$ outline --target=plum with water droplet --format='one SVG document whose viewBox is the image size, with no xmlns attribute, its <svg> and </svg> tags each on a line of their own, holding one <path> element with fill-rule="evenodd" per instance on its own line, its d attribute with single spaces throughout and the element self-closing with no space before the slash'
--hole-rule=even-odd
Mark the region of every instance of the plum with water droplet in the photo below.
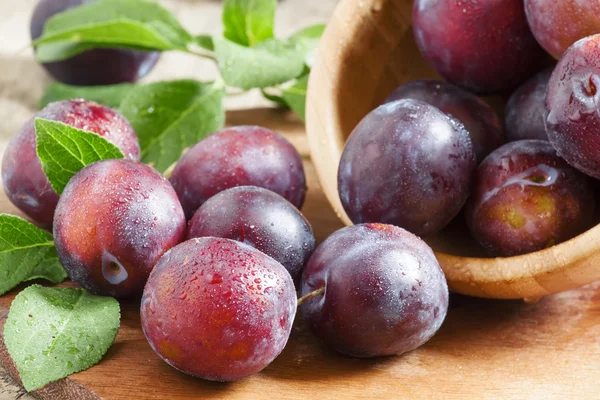
<svg viewBox="0 0 600 400">
<path fill-rule="evenodd" d="M 283 265 L 288 271 L 296 283 L 299 279 L 302 269 L 315 248 L 315 239 L 310 224 L 294 206 L 278 194 L 262 188 L 250 186 L 243 186 L 228 189 L 217 194 L 205 202 L 196 212 L 189 225 L 189 238 L 206 237 L 212 236 L 233 239 L 249 245 L 272 257 Z"/>
<path fill-rule="evenodd" d="M 561 157 L 574 167 L 596 179 L 600 179 L 600 34 L 579 40 L 568 49 L 558 63 L 552 74 L 548 83 L 546 99 L 546 129 L 549 140 Z"/>
<path fill-rule="evenodd" d="M 543 68 L 550 58 L 536 41 L 528 25 L 522 0 L 481 0 L 477 1 L 463 0 L 415 0 L 413 5 L 412 24 L 416 42 L 422 55 L 437 72 L 451 82 L 476 93 L 486 94 L 510 92 L 535 73 Z"/>
<path fill-rule="evenodd" d="M 86 51 L 64 60 L 42 64 L 47 71 L 58 81 L 73 85 L 106 85 L 137 81 L 149 73 L 159 59 L 160 53 L 156 52 L 111 48 L 98 48 Z M 30 25 L 31 40 L 39 38 L 42 34 L 44 26 L 48 19 L 54 15 L 81 5 L 91 3 L 96 0 L 40 0 L 33 13 Z"/>
<path fill-rule="evenodd" d="M 350 219 L 355 223 L 378 222 L 396 225 L 419 235 L 428 235 L 443 229 L 460 211 L 470 193 L 476 162 L 469 134 L 461 123 L 429 104 L 414 99 L 403 99 L 381 105 L 370 113 L 357 125 L 347 142 L 341 159 L 338 174 L 338 188 L 341 201 Z"/>
<path fill-rule="evenodd" d="M 302 278 L 300 310 L 314 334 L 335 350 L 348 355 L 359 357 L 369 357 L 402 354 L 421 346 L 434 336 L 444 320 L 448 309 L 448 289 L 446 279 L 431 248 L 416 236 L 398 227 L 382 224 L 361 224 L 342 229 L 334 233 L 319 246 L 307 264 Z"/>
<path fill-rule="evenodd" d="M 525 140 L 506 144 L 488 156 L 477 170 L 476 182 L 473 194 L 466 207 L 467 222 L 474 238 L 493 256 L 512 256 L 537 251 L 567 240 L 585 231 L 594 221 L 595 200 L 593 184 L 589 178 L 570 166 L 559 156 L 549 142 L 538 140 Z"/>
<path fill-rule="evenodd" d="M 141 320 L 144 333 L 152 348 L 165 362 L 183 372 L 201 378 L 216 381 L 234 381 L 257 373 L 269 365 L 281 352 L 288 341 L 297 307 L 296 293 L 291 277 L 283 266 L 272 258 L 245 244 L 225 238 L 208 237 L 188 240 L 166 253 L 160 260 L 151 274 L 143 294 L 141 305 Z"/>
<path fill-rule="evenodd" d="M 545 123 L 546 113 L 545 102 L 547 85 L 553 69 L 549 68 L 540 72 L 532 77 L 517 89 L 510 97 L 505 109 L 505 120 L 506 134 L 509 141 L 514 141 L 530 139 L 548 140 Z"/>
<path fill-rule="evenodd" d="M 446 82 L 434 80 L 418 80 L 409 82 L 395 89 L 387 98 L 386 102 L 409 98 L 425 102 L 456 118 L 464 125 L 470 136 L 477 161 L 481 162 L 488 154 L 506 142 L 500 120 L 494 110 L 484 101 L 475 95 L 457 86 Z"/>
<path fill-rule="evenodd" d="M 59 197 L 50 184 L 43 170 L 36 148 L 35 118 L 41 118 L 64 123 L 71 126 L 97 134 L 120 148 L 126 158 L 137 161 L 140 159 L 140 149 L 136 134 L 127 120 L 115 110 L 90 101 L 80 100 L 69 100 L 49 104 L 24 124 L 8 144 L 2 163 L 2 180 L 4 190 L 11 202 L 16 206 L 37 224 L 51 230 L 54 212 Z"/>
<path fill-rule="evenodd" d="M 120 159 L 100 161 L 85 167 L 70 180 L 59 200 L 54 219 L 54 239 L 60 261 L 72 280 L 95 294 L 117 297 L 128 297 L 140 294 L 153 267 L 165 252 L 185 239 L 186 221 L 182 208 L 172 187 L 165 178 L 149 166 L 129 160 Z"/>
<path fill-rule="evenodd" d="M 189 220 L 198 208 L 211 197 L 228 188 L 240 186 L 258 186 L 272 191 L 280 195 L 300 209 L 306 195 L 306 182 L 302 160 L 297 150 L 282 136 L 271 130 L 256 126 L 239 126 L 225 129 L 211 135 L 194 146 L 179 160 L 171 176 L 170 181 L 178 194 L 187 217 Z"/>
<path fill-rule="evenodd" d="M 596 0 L 525 0 L 524 2 L 527 19 L 533 34 L 542 47 L 557 59 L 561 57 L 568 47 L 580 39 L 600 32 L 600 2 Z"/>
</svg>

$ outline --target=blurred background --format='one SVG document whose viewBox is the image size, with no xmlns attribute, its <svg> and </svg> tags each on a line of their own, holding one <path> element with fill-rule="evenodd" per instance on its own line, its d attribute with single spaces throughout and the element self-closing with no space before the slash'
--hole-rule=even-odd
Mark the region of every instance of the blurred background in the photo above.
<svg viewBox="0 0 600 400">
<path fill-rule="evenodd" d="M 35 60 L 30 45 L 29 27 L 31 15 L 38 0 L 0 0 L 0 157 L 3 155 L 7 142 L 20 126 L 38 110 L 39 101 L 45 89 L 51 83 L 51 78 Z M 338 0 L 282 0 L 279 4 L 276 20 L 276 36 L 284 37 L 308 25 L 327 22 Z M 177 17 L 187 30 L 194 34 L 221 34 L 221 0 L 158 0 Z M 192 78 L 202 80 L 212 80 L 217 75 L 214 63 L 189 55 L 178 52 L 163 53 L 157 65 L 142 82 L 147 82 L 183 78 Z M 224 101 L 227 109 L 241 109 L 268 106 L 273 104 L 263 99 L 257 90 L 242 95 L 230 96 Z M 0 366 L 0 400 L 28 400 L 33 399 L 16 385 L 4 370 Z"/>
<path fill-rule="evenodd" d="M 30 45 L 29 26 L 31 15 L 38 0 L 0 0 L 0 156 L 4 151 L 6 138 L 11 136 L 38 108 L 39 100 L 51 79 L 35 60 Z M 338 0 L 281 0 L 279 4 L 276 20 L 276 35 L 284 37 L 308 25 L 327 22 Z M 157 0 L 172 12 L 188 31 L 194 34 L 222 34 L 221 15 L 221 0 Z M 179 52 L 163 53 L 157 65 L 142 82 L 147 82 L 183 78 L 192 78 L 202 80 L 212 80 L 216 75 L 216 68 L 213 62 Z M 227 109 L 249 108 L 273 104 L 262 98 L 259 92 L 255 91 L 239 96 L 230 96 L 224 101 Z"/>
</svg>

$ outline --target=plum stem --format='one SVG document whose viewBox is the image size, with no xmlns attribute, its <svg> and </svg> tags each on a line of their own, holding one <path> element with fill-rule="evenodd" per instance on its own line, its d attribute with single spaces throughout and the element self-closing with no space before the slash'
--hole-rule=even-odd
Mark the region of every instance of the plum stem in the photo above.
<svg viewBox="0 0 600 400">
<path fill-rule="evenodd" d="M 309 299 L 318 296 L 323 295 L 325 291 L 325 286 L 322 287 L 299 298 L 297 303 L 299 307 L 303 302 L 304 302 Z"/>
</svg>

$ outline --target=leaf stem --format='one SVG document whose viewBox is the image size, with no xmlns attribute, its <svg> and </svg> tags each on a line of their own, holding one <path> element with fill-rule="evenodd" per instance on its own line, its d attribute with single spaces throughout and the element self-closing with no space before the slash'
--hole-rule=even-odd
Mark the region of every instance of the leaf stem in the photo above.
<svg viewBox="0 0 600 400">
<path fill-rule="evenodd" d="M 194 50 L 187 49 L 186 52 L 193 55 L 204 58 L 209 59 L 216 62 L 217 61 L 215 56 L 211 54 L 197 51 L 192 51 Z"/>
<path fill-rule="evenodd" d="M 297 303 L 299 307 L 305 301 L 317 296 L 323 295 L 325 292 L 325 286 L 324 286 L 320 288 L 312 292 L 311 292 L 300 298 L 299 298 Z"/>
<path fill-rule="evenodd" d="M 173 162 L 164 172 L 163 175 L 166 179 L 170 179 L 171 176 L 177 164 L 177 162 Z"/>
</svg>

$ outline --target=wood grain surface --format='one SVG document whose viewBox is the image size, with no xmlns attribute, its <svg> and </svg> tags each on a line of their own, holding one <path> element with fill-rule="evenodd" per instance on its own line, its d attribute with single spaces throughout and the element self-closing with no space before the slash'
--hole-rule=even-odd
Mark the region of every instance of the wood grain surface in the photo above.
<svg viewBox="0 0 600 400">
<path fill-rule="evenodd" d="M 8 140 L 32 114 L 38 110 L 39 100 L 51 79 L 34 59 L 29 43 L 29 20 L 35 6 L 39 0 L 0 0 L 0 155 L 4 152 Z M 278 36 L 286 37 L 311 24 L 325 23 L 329 18 L 338 0 L 282 0 L 278 5 L 275 28 Z M 221 34 L 223 30 L 221 19 L 222 0 L 156 0 L 171 11 L 187 30 L 193 33 Z M 168 52 L 161 55 L 160 61 L 144 81 L 149 82 L 185 78 L 192 78 L 206 81 L 215 79 L 217 72 L 215 65 L 210 61 L 179 52 Z M 254 90 L 241 95 L 229 96 L 223 101 L 227 109 L 244 109 L 270 105 L 261 95 L 259 90 Z M 12 380 L 4 369 L 0 366 L 0 400 L 32 400 Z M 240 120 L 241 124 L 248 122 Z"/>
<path fill-rule="evenodd" d="M 55 400 L 104 399 L 176 399 L 209 398 L 244 399 L 414 399 L 598 399 L 600 387 L 597 372 L 600 368 L 600 285 L 596 284 L 581 289 L 543 298 L 535 304 L 512 301 L 481 300 L 453 295 L 448 316 L 440 332 L 425 346 L 404 356 L 365 360 L 347 358 L 328 351 L 307 331 L 301 320 L 297 321 L 290 341 L 282 355 L 262 373 L 234 384 L 217 384 L 194 379 L 176 371 L 160 360 L 151 350 L 140 331 L 138 303 L 123 304 L 123 318 L 117 341 L 100 364 L 33 393 L 39 398 Z M 28 19 L 36 0 L 0 0 L 0 154 L 7 140 L 37 108 L 37 103 L 49 80 L 28 52 L 22 53 L 28 42 Z M 343 57 L 335 48 L 326 60 L 338 59 L 343 63 L 355 62 L 361 70 L 350 82 L 356 91 L 367 88 L 373 71 L 358 50 L 371 46 L 382 52 L 381 45 L 397 39 L 388 32 L 380 42 L 374 32 L 392 27 L 389 21 L 400 20 L 403 28 L 409 27 L 406 18 L 388 12 L 385 25 L 365 20 L 372 44 L 349 35 L 336 40 L 348 48 L 357 43 L 365 43 Z M 286 35 L 308 24 L 326 21 L 337 0 L 287 0 L 282 2 L 278 18 L 278 31 Z M 309 154 L 303 126 L 289 114 L 261 109 L 228 113 L 229 124 L 263 124 L 284 133 L 304 155 Z M 220 2 L 215 0 L 161 0 L 193 32 L 220 32 L 219 19 Z M 319 242 L 341 226 L 319 186 L 313 165 L 305 158 L 310 190 L 304 211 L 313 225 Z M 213 66 L 179 53 L 166 53 L 148 81 L 189 77 L 212 78 L 215 73 Z M 404 35 L 386 70 L 388 80 L 377 87 L 378 96 L 401 76 L 422 76 L 430 73 L 419 58 L 409 35 Z M 31 399 L 23 390 L 13 385 L 0 369 L 0 400 Z M 333 19 L 337 27 L 350 26 L 354 18 L 372 12 L 367 1 L 358 1 L 361 7 Z M 264 104 L 257 93 L 227 99 L 228 109 Z M 4 323 L 10 303 L 20 288 L 0 299 L 0 327 Z M 0 339 L 0 363 L 18 379 L 16 372 Z M 350 127 L 358 115 L 347 118 L 335 115 L 342 120 L 329 119 L 327 123 Z M 15 212 L 14 208 L 0 194 L 0 212 Z M 331 115 L 333 103 L 313 104 Z M 410 0 L 394 0 L 404 10 L 410 9 Z M 373 10 L 381 9 L 383 1 L 377 1 Z M 358 101 L 362 95 L 346 96 Z M 330 87 L 330 82 L 323 81 L 323 87 Z"/>
<path fill-rule="evenodd" d="M 597 372 L 600 368 L 600 283 L 581 289 L 543 298 L 533 305 L 518 301 L 485 300 L 453 295 L 448 316 L 440 332 L 426 345 L 404 356 L 369 359 L 354 359 L 335 354 L 325 348 L 307 330 L 301 319 L 297 318 L 290 341 L 281 356 L 260 374 L 235 383 L 225 384 L 207 382 L 187 376 L 168 366 L 153 353 L 140 330 L 138 303 L 122 303 L 122 323 L 116 342 L 99 365 L 49 386 L 34 393 L 38 398 L 52 400 L 107 399 L 182 399 L 205 398 L 248 399 L 415 399 L 597 399 L 600 392 L 600 383 Z M 319 242 L 342 226 L 323 194 L 310 161 L 305 156 L 305 164 L 309 185 L 309 193 L 304 211 L 314 228 Z M 291 114 L 272 110 L 253 110 L 229 113 L 228 122 L 245 121 L 268 126 L 284 132 L 306 156 L 306 142 L 301 125 Z M 17 291 L 0 298 L 0 326 L 4 323 L 11 300 Z M 14 375 L 16 371 L 0 341 L 0 362 Z M 12 212 L 14 208 L 1 197 L 0 210 Z"/>
</svg>

